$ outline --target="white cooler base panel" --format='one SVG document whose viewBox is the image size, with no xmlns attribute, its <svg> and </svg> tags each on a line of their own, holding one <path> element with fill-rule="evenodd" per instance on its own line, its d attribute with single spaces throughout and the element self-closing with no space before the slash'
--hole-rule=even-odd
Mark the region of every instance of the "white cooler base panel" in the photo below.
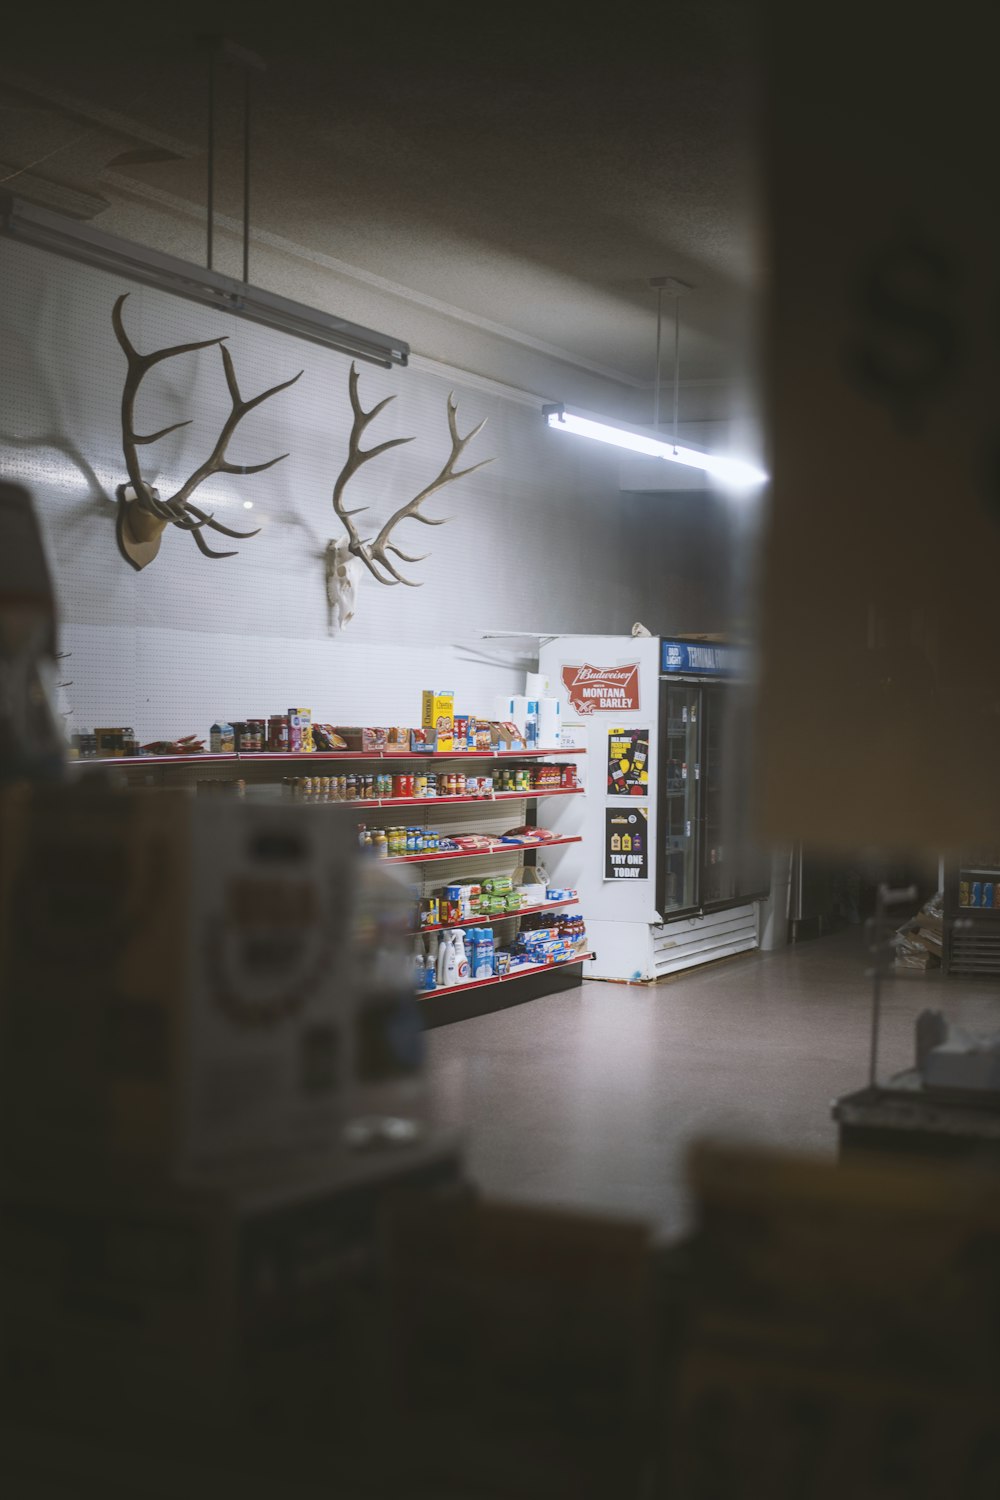
<svg viewBox="0 0 1000 1500">
<path fill-rule="evenodd" d="M 589 944 L 597 957 L 584 965 L 584 978 L 634 982 L 648 982 L 685 969 L 743 952 L 756 950 L 759 946 L 758 905 L 751 904 L 702 916 L 688 917 L 658 925 L 647 923 L 592 920 L 587 922 Z"/>
<path fill-rule="evenodd" d="M 654 972 L 658 977 L 743 952 L 756 950 L 759 944 L 757 903 L 695 917 L 685 918 L 651 927 Z"/>
</svg>

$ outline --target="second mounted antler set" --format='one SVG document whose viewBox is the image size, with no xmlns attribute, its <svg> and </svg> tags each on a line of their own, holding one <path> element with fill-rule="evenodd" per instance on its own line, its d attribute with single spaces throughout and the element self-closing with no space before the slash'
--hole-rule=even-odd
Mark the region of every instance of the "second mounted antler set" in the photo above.
<svg viewBox="0 0 1000 1500">
<path fill-rule="evenodd" d="M 247 400 L 240 393 L 231 356 L 222 337 L 172 346 L 144 354 L 138 353 L 125 331 L 122 312 L 128 293 L 119 296 L 112 311 L 113 330 L 128 362 L 121 406 L 123 453 L 130 483 L 118 485 L 117 541 L 123 556 L 138 572 L 156 557 L 167 525 L 189 532 L 204 555 L 214 559 L 235 555 L 233 551 L 216 551 L 207 544 L 206 531 L 241 540 L 254 536 L 258 531 L 241 532 L 227 526 L 191 501 L 195 490 L 213 474 L 250 475 L 265 471 L 289 455 L 283 454 L 258 464 L 238 465 L 227 458 L 227 447 L 242 419 L 265 401 L 296 383 L 303 371 Z M 139 387 L 145 375 L 161 361 L 215 346 L 219 346 L 232 409 L 209 456 L 169 498 L 143 478 L 138 449 L 190 424 L 190 419 L 173 423 L 145 436 L 136 433 L 134 409 Z M 493 460 L 487 458 L 463 469 L 454 468 L 462 453 L 485 424 L 485 419 L 463 438 L 458 434 L 453 396 L 448 396 L 447 413 L 452 450 L 438 475 L 413 498 L 398 507 L 372 538 L 363 538 L 353 518 L 369 507 L 344 508 L 344 487 L 363 464 L 395 447 L 413 440 L 409 437 L 390 438 L 365 451 L 359 445 L 366 428 L 395 397 L 386 397 L 367 413 L 359 403 L 357 367 L 351 364 L 349 394 L 353 417 L 346 460 L 333 488 L 333 507 L 347 534 L 327 546 L 327 581 L 330 604 L 339 608 L 341 624 L 350 618 L 343 596 L 356 588 L 357 570 L 364 566 L 380 584 L 418 586 L 400 573 L 392 558 L 408 563 L 423 561 L 402 551 L 392 538 L 396 527 L 409 518 L 425 525 L 442 525 L 447 518 L 426 517 L 419 507 L 442 486 L 469 475 Z"/>
</svg>

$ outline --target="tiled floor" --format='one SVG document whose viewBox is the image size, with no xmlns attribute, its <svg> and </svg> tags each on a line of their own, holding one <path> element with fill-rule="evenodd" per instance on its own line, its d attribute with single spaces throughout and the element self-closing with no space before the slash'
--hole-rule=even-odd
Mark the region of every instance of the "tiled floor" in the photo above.
<svg viewBox="0 0 1000 1500">
<path fill-rule="evenodd" d="M 852 929 L 776 952 L 739 957 L 654 987 L 635 987 L 595 982 L 509 1010 L 434 1030 L 428 1036 L 432 1097 L 438 1119 L 467 1128 L 469 1174 L 492 1197 L 640 1216 L 669 1237 L 685 1228 L 688 1216 L 683 1167 L 686 1146 L 697 1137 L 714 1134 L 832 1154 L 836 1146 L 830 1101 L 867 1080 L 871 998 L 862 933 Z M 939 973 L 901 978 L 884 987 L 880 1072 L 884 1075 L 912 1064 L 914 1017 L 927 1005 L 983 1030 L 1000 1025 L 1000 980 L 944 979 Z"/>
</svg>

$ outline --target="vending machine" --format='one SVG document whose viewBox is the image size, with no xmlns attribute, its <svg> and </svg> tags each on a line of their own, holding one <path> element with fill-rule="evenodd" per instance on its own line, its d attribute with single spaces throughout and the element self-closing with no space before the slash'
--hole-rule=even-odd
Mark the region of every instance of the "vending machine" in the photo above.
<svg viewBox="0 0 1000 1500">
<path fill-rule="evenodd" d="M 545 860 L 557 885 L 578 889 L 595 958 L 583 970 L 590 977 L 643 982 L 759 946 L 760 902 L 767 897 L 769 861 L 749 839 L 751 686 L 746 651 L 732 644 L 695 638 L 561 636 L 548 639 L 540 648 L 540 671 L 548 678 L 548 692 L 561 696 L 565 743 L 579 750 L 578 772 L 587 789 L 585 797 L 542 805 L 539 812 L 554 831 L 580 833 L 581 843 L 551 849 Z"/>
</svg>

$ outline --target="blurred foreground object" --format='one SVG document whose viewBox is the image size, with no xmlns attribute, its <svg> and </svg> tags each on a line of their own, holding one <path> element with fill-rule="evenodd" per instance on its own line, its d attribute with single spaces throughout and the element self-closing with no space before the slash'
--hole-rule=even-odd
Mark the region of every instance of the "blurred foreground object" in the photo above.
<svg viewBox="0 0 1000 1500">
<path fill-rule="evenodd" d="M 501 1203 L 409 1199 L 401 1204 L 390 1220 L 388 1246 L 393 1382 L 392 1424 L 405 1468 L 398 1493 L 434 1496 L 436 1500 L 601 1500 L 639 1497 L 650 1456 L 650 1417 L 655 1339 L 649 1230 L 642 1223 Z"/>
<path fill-rule="evenodd" d="M 19 486 L 0 482 L 0 784 L 22 778 L 52 778 L 61 775 L 65 756 L 65 746 L 57 707 L 56 632 L 55 603 L 36 515 L 28 492 Z"/>
<path fill-rule="evenodd" d="M 128 1471 L 135 1494 L 219 1495 L 219 1473 L 244 1479 L 243 1494 L 270 1465 L 270 1493 L 299 1494 L 283 1482 L 307 1477 L 331 1486 L 364 1468 L 389 1378 L 383 1332 L 382 1221 L 396 1197 L 462 1191 L 458 1139 L 422 1121 L 422 1045 L 413 1000 L 406 890 L 359 855 L 349 815 L 281 804 L 199 798 L 186 791 L 110 791 L 101 777 L 67 785 L 0 789 L 0 1454 L 10 1454 L 14 1425 L 34 1435 L 20 1452 L 24 1472 L 13 1485 L 0 1455 L 0 1476 L 12 1493 L 35 1494 L 38 1454 L 79 1493 L 107 1493 L 112 1475 Z M 173 1476 L 154 1490 L 146 1469 Z"/>
<path fill-rule="evenodd" d="M 311 819 L 306 809 L 194 798 L 184 791 L 120 792 L 83 784 L 9 795 L 2 805 L 0 973 L 0 1156 L 16 1176 L 76 1182 L 80 1172 L 121 1180 L 172 1181 L 331 1143 L 349 1105 L 354 983 L 350 937 L 355 905 L 355 852 L 342 819 Z"/>
<path fill-rule="evenodd" d="M 762 834 L 778 844 L 803 839 L 819 848 L 954 849 L 1000 823 L 1000 688 L 995 619 L 1000 557 L 1000 416 L 996 401 L 1000 335 L 1000 199 L 985 186 L 995 177 L 995 60 L 987 9 L 964 0 L 949 8 L 946 26 L 915 24 L 912 6 L 846 1 L 817 49 L 809 10 L 788 0 L 771 0 L 763 54 L 768 68 L 765 158 L 769 252 L 766 339 L 772 486 L 761 608 L 763 680 L 758 712 Z"/>
<path fill-rule="evenodd" d="M 709 1496 L 756 1500 L 763 1496 L 830 1497 L 987 1500 L 1000 1486 L 1000 1178 L 880 1160 L 846 1166 L 759 1150 L 702 1145 L 694 1149 L 689 1165 L 698 1221 L 690 1258 L 692 1278 L 683 1353 L 674 1374 L 663 1441 L 662 1500 L 696 1500 Z"/>
</svg>

